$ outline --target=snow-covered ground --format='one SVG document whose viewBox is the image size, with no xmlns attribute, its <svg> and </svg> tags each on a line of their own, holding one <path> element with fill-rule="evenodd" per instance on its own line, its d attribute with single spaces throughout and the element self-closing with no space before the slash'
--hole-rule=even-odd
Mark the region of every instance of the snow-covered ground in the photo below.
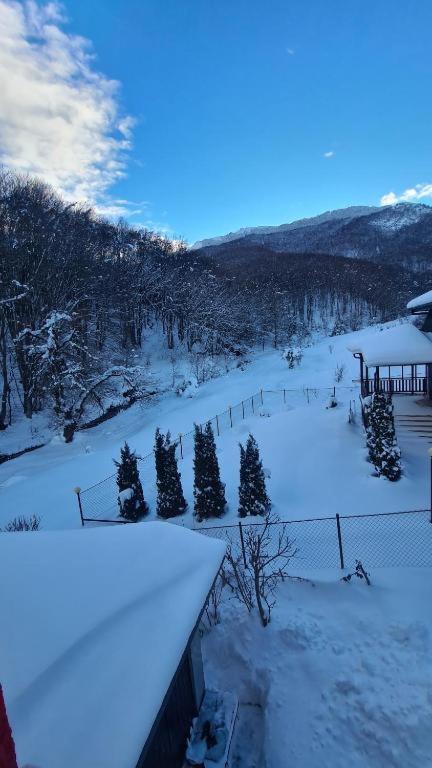
<svg viewBox="0 0 432 768">
<path fill-rule="evenodd" d="M 315 586 L 306 583 L 286 582 L 278 588 L 278 601 L 268 627 L 262 628 L 257 617 L 231 602 L 224 606 L 222 623 L 212 629 L 204 640 L 206 683 L 217 688 L 235 691 L 241 700 L 237 739 L 233 747 L 233 767 L 238 768 L 422 768 L 432 765 L 432 612 L 430 608 L 431 569 L 381 569 L 371 573 L 372 587 L 355 579 L 349 585 L 340 581 L 340 572 L 311 573 Z M 255 725 L 249 734 L 248 723 Z"/>
<path fill-rule="evenodd" d="M 111 459 L 118 457 L 121 445 L 126 439 L 139 454 L 145 455 L 152 451 L 155 427 L 170 431 L 174 435 L 188 432 L 195 422 L 202 422 L 260 390 L 279 390 L 279 394 L 264 396 L 264 406 L 242 421 L 237 410 L 232 429 L 225 428 L 218 440 L 218 453 L 229 504 L 224 521 L 236 519 L 239 460 L 238 442 L 245 440 L 250 430 L 257 439 L 265 468 L 269 470 L 268 488 L 275 512 L 285 519 L 365 512 L 393 511 L 428 507 L 429 500 L 427 445 L 421 441 L 401 439 L 404 475 L 397 484 L 373 477 L 366 456 L 358 409 L 358 393 L 348 387 L 358 375 L 358 364 L 347 349 L 357 338 L 375 332 L 368 330 L 326 339 L 306 349 L 301 366 L 290 371 L 278 351 L 271 350 L 256 354 L 250 364 L 203 384 L 190 399 L 170 392 L 147 404 L 137 404 L 128 411 L 91 430 L 77 433 L 73 443 L 67 445 L 57 436 L 45 447 L 0 466 L 0 527 L 17 515 L 40 515 L 43 528 L 68 528 L 80 525 L 74 487 L 84 488 L 98 482 L 115 470 Z M 345 365 L 345 373 L 338 392 L 339 407 L 326 410 L 327 394 L 307 398 L 302 388 L 333 387 L 336 365 Z M 184 517 L 185 524 L 193 525 L 192 452 L 189 439 L 181 466 L 183 486 L 190 510 Z M 145 495 L 154 515 L 155 497 L 153 461 L 140 464 Z M 116 509 L 115 482 L 92 492 L 91 501 Z M 348 424 L 349 400 L 357 401 L 357 425 Z M 298 390 L 287 393 L 285 405 L 280 390 Z"/>
<path fill-rule="evenodd" d="M 371 571 L 372 587 L 360 582 L 340 583 L 340 570 L 309 572 L 314 583 L 285 582 L 279 587 L 270 625 L 263 629 L 256 618 L 229 599 L 222 608 L 222 622 L 204 637 L 207 686 L 237 692 L 241 701 L 232 758 L 233 768 L 384 768 L 426 768 L 431 765 L 432 743 L 432 613 L 430 609 L 431 569 L 374 569 L 365 558 L 364 565 Z M 251 431 L 258 441 L 275 513 L 286 520 L 421 508 L 429 506 L 429 474 L 428 442 L 401 430 L 400 435 L 404 474 L 397 484 L 373 476 L 366 455 L 358 405 L 358 390 L 352 390 L 352 380 L 358 377 L 358 364 L 346 347 L 376 330 L 368 330 L 324 340 L 306 349 L 300 367 L 289 370 L 279 351 L 257 353 L 248 365 L 202 385 L 190 399 L 167 392 L 151 403 L 139 404 L 96 428 L 78 433 L 70 446 L 55 437 L 46 447 L 0 466 L 0 527 L 16 515 L 40 514 L 43 528 L 76 528 L 80 523 L 73 487 L 93 485 L 114 471 L 112 459 L 118 457 L 124 439 L 143 456 L 152 450 L 155 427 L 185 434 L 197 422 L 203 422 L 262 389 L 276 391 L 242 419 L 236 409 L 232 430 L 226 422 L 216 445 L 229 504 L 223 522 L 236 522 L 240 443 Z M 185 439 L 185 458 L 181 463 L 182 481 L 190 509 L 182 520 L 188 526 L 195 525 L 192 512 L 192 444 Z M 313 394 L 313 388 L 334 386 L 336 366 L 346 366 L 336 408 L 327 408 L 327 394 Z M 151 462 L 140 464 L 145 495 L 154 515 L 155 493 Z M 348 423 L 349 403 L 357 402 L 357 423 Z M 300 559 L 292 564 L 293 575 L 301 564 Z M 337 555 L 334 525 L 331 538 Z M 280 392 L 287 389 L 286 402 Z"/>
</svg>

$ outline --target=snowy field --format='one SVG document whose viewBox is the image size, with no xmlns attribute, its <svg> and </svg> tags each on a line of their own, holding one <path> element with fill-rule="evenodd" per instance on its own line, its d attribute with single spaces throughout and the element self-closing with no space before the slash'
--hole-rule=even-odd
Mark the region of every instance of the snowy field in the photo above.
<svg viewBox="0 0 432 768">
<path fill-rule="evenodd" d="M 241 704 L 236 739 L 233 746 L 233 768 L 421 768 L 432 765 L 432 612 L 430 608 L 430 569 L 380 569 L 371 573 L 372 587 L 355 579 L 349 584 L 342 583 L 337 572 L 313 572 L 314 585 L 291 582 L 279 586 L 277 603 L 268 628 L 261 627 L 257 616 L 249 616 L 244 608 L 230 602 L 224 607 L 222 623 L 213 628 L 204 638 L 205 670 L 208 685 L 237 692 Z"/>
<path fill-rule="evenodd" d="M 46 447 L 0 466 L 0 526 L 17 515 L 39 514 L 43 528 L 70 528 L 80 524 L 74 488 L 93 485 L 114 471 L 112 459 L 118 457 L 121 445 L 126 439 L 139 454 L 146 455 L 152 450 L 155 428 L 170 429 L 173 436 L 190 431 L 195 421 L 202 422 L 262 389 L 268 390 L 299 389 L 296 393 L 287 393 L 285 405 L 282 394 L 264 397 L 264 405 L 244 420 L 236 417 L 233 429 L 226 429 L 217 441 L 222 478 L 227 488 L 228 508 L 223 520 L 228 522 L 236 520 L 239 461 L 238 443 L 245 440 L 250 430 L 258 441 L 264 466 L 269 471 L 268 488 L 276 513 L 283 519 L 402 510 L 428 507 L 429 501 L 427 444 L 419 440 L 401 440 L 404 474 L 397 484 L 373 477 L 367 461 L 358 408 L 358 393 L 348 389 L 358 374 L 358 365 L 346 348 L 359 335 L 374 332 L 369 329 L 357 333 L 326 339 L 306 349 L 301 366 L 290 371 L 278 350 L 258 353 L 249 365 L 204 384 L 192 398 L 179 397 L 172 393 L 161 396 L 158 401 L 133 406 L 130 410 L 91 430 L 78 432 L 73 443 L 66 445 L 60 437 L 54 437 Z M 345 365 L 345 373 L 338 392 L 338 407 L 326 410 L 327 395 L 309 396 L 309 404 L 302 388 L 333 387 L 336 365 Z M 185 496 L 189 502 L 189 511 L 183 518 L 186 525 L 193 525 L 193 502 L 192 451 L 187 446 L 181 468 Z M 155 497 L 153 462 L 143 462 L 140 466 L 145 495 L 154 515 Z M 357 424 L 348 424 L 349 399 L 355 399 L 357 406 Z M 106 506 L 116 507 L 115 483 Z"/>
</svg>

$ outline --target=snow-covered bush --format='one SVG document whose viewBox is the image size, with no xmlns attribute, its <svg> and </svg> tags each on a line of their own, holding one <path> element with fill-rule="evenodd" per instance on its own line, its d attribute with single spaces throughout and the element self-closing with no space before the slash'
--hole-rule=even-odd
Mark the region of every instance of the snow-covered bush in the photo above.
<svg viewBox="0 0 432 768">
<path fill-rule="evenodd" d="M 30 531 L 34 531 L 40 529 L 40 518 L 35 515 L 30 516 L 32 517 L 27 518 L 23 516 L 16 517 L 5 526 L 3 530 L 5 532 Z"/>
<path fill-rule="evenodd" d="M 330 333 L 330 336 L 334 336 L 341 335 L 347 332 L 347 328 L 344 322 L 340 317 L 337 317 L 335 321 L 332 329 Z"/>
<path fill-rule="evenodd" d="M 260 515 L 265 516 L 269 511 L 271 507 L 271 502 L 266 491 L 265 477 L 261 459 L 260 458 L 258 446 L 253 436 L 249 435 L 245 448 L 240 444 L 240 475 L 239 498 L 239 517 L 245 517 L 249 515 L 255 516 Z"/>
<path fill-rule="evenodd" d="M 195 396 L 198 391 L 199 386 L 197 380 L 195 376 L 192 376 L 187 379 L 185 377 L 177 386 L 175 391 L 177 395 L 182 397 L 191 398 Z"/>
<path fill-rule="evenodd" d="M 257 608 L 261 622 L 264 627 L 269 623 L 272 610 L 276 602 L 276 587 L 283 580 L 290 577 L 287 570 L 290 560 L 298 553 L 294 541 L 290 539 L 287 532 L 288 528 L 286 524 L 282 524 L 277 516 L 267 515 L 262 525 L 251 525 L 243 527 L 243 545 L 239 542 L 231 542 L 228 547 L 226 557 L 226 563 L 223 568 L 223 577 L 236 599 L 246 607 L 249 612 Z"/>
<path fill-rule="evenodd" d="M 136 454 L 130 448 L 126 441 L 124 446 L 121 450 L 120 455 L 120 461 L 114 461 L 117 468 L 117 478 L 116 480 L 119 491 L 118 499 L 119 511 L 120 516 L 131 522 L 136 522 L 148 513 L 148 506 L 145 501 L 141 481 L 140 483 Z"/>
<path fill-rule="evenodd" d="M 296 366 L 300 365 L 303 355 L 302 349 L 299 347 L 293 347 L 295 348 L 288 347 L 283 351 L 282 355 L 283 359 L 287 362 L 289 368 L 293 370 Z"/>
<path fill-rule="evenodd" d="M 370 574 L 365 570 L 360 560 L 356 560 L 356 566 L 354 572 L 348 574 L 344 576 L 341 580 L 345 582 L 349 583 L 353 577 L 355 577 L 361 580 L 364 580 L 367 585 L 371 586 Z"/>
<path fill-rule="evenodd" d="M 393 416 L 393 408 L 391 396 L 383 392 L 375 392 L 374 394 L 364 399 L 363 406 L 364 419 L 366 432 L 366 439 L 370 460 L 374 467 L 378 476 L 382 475 L 395 482 L 401 475 L 401 456 L 396 437 Z"/>
<path fill-rule="evenodd" d="M 345 375 L 346 367 L 344 364 L 337 364 L 335 369 L 334 376 L 334 380 L 336 384 L 341 383 L 343 380 Z"/>
<path fill-rule="evenodd" d="M 337 407 L 338 403 L 338 402 L 335 396 L 333 395 L 331 395 L 331 396 L 326 407 L 327 409 L 331 409 Z"/>
</svg>

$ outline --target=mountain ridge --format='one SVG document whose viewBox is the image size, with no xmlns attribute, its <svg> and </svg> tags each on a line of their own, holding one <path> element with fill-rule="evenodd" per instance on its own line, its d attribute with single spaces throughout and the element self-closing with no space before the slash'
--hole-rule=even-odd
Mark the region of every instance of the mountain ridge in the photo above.
<svg viewBox="0 0 432 768">
<path fill-rule="evenodd" d="M 417 271 L 430 271 L 432 267 L 432 206 L 416 203 L 400 203 L 390 206 L 375 207 L 356 206 L 323 213 L 318 216 L 273 227 L 245 228 L 234 233 L 197 242 L 191 249 L 213 257 L 229 258 L 229 247 L 261 246 L 277 252 L 306 253 L 319 253 L 401 266 Z"/>
</svg>

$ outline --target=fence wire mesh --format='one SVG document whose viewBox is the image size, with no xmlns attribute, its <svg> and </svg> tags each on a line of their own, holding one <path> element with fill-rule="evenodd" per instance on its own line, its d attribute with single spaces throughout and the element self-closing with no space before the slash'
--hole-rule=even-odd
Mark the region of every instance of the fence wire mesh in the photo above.
<svg viewBox="0 0 432 768">
<path fill-rule="evenodd" d="M 279 534 L 284 530 L 298 551 L 292 562 L 292 569 L 297 570 L 344 567 L 353 571 L 356 560 L 362 561 L 365 568 L 398 567 L 432 567 L 432 526 L 430 510 L 416 510 L 392 513 L 385 513 L 339 517 L 341 539 L 339 543 L 337 517 L 332 517 L 293 521 L 278 521 L 269 525 L 271 542 L 270 547 L 276 551 Z M 203 535 L 218 538 L 243 551 L 239 524 L 223 526 L 195 528 Z M 258 533 L 263 530 L 264 523 L 246 523 L 242 523 L 243 535 L 252 526 Z"/>
<path fill-rule="evenodd" d="M 211 422 L 216 440 L 221 435 L 231 429 L 244 420 L 256 416 L 265 417 L 275 413 L 306 405 L 326 405 L 332 396 L 351 400 L 355 405 L 359 390 L 357 386 L 335 386 L 337 387 L 270 390 L 262 390 L 208 419 L 205 423 Z M 83 520 L 86 524 L 125 522 L 119 517 L 118 492 L 115 473 L 81 491 L 80 498 Z M 155 501 L 156 476 L 154 462 L 154 455 L 153 451 L 143 456 L 139 462 L 139 471 L 147 501 L 152 505 Z M 194 431 L 193 429 L 176 437 L 176 455 L 180 461 L 193 453 L 194 443 Z"/>
</svg>

